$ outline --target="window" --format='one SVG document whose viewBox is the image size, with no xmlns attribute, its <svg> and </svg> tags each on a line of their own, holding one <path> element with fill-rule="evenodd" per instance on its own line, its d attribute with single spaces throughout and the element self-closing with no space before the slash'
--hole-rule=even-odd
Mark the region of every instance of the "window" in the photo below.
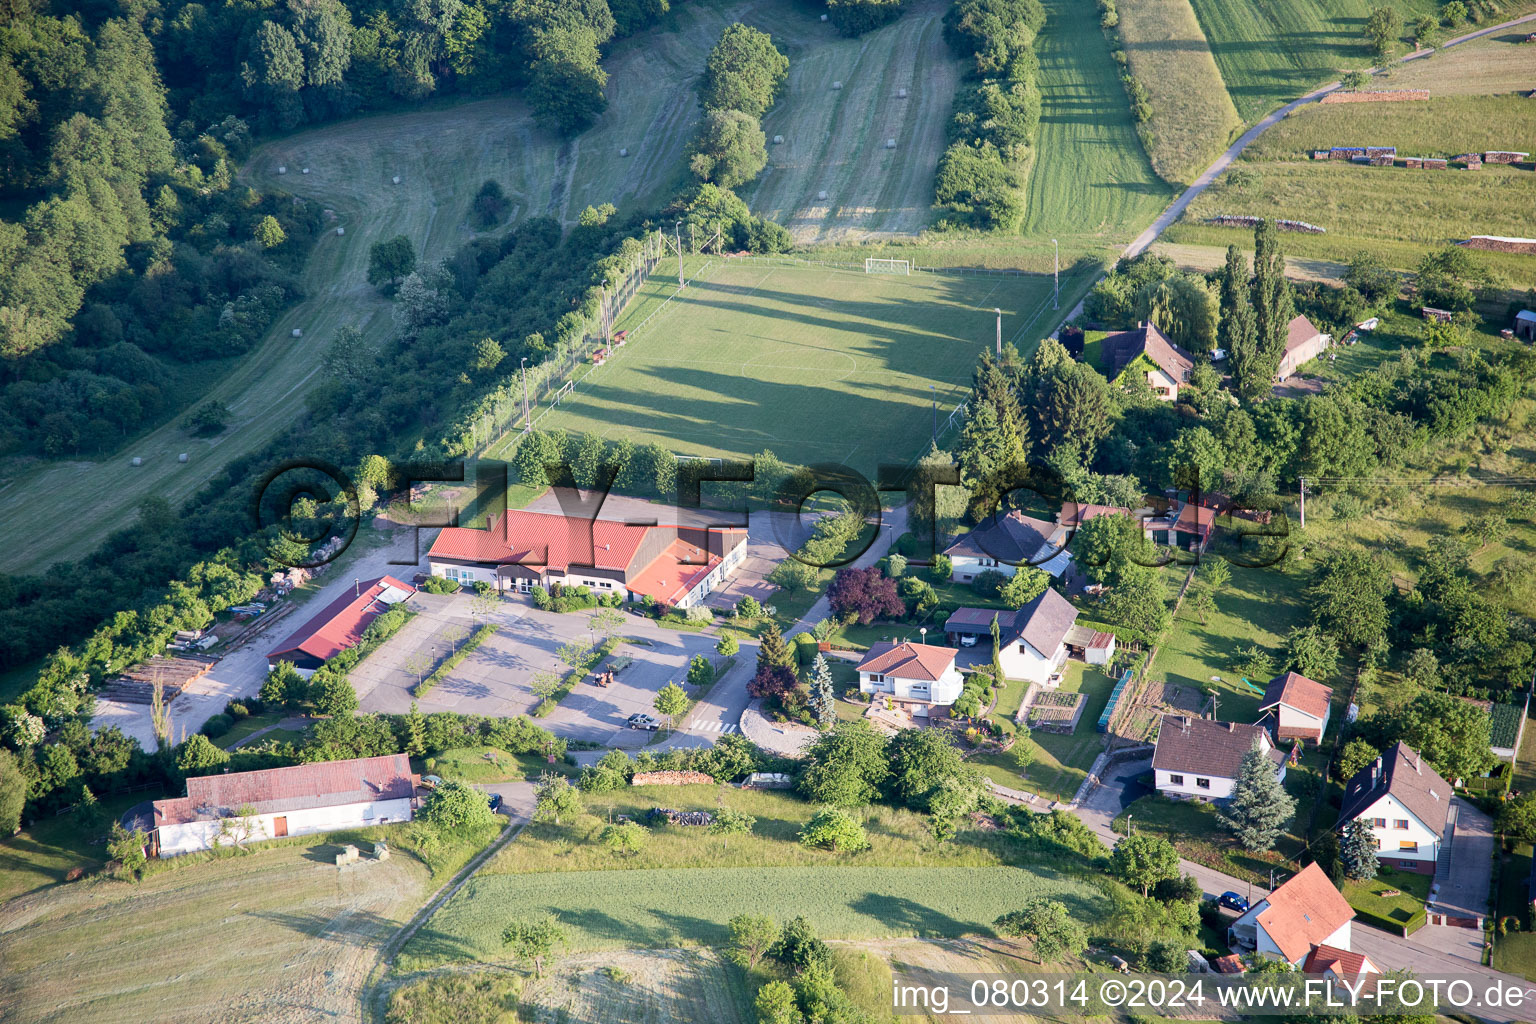
<svg viewBox="0 0 1536 1024">
<path fill-rule="evenodd" d="M 1406 868 L 1416 868 L 1417 866 L 1416 862 L 1408 860 L 1403 860 L 1399 862 L 1399 866 Z"/>
<path fill-rule="evenodd" d="M 1382 840 L 1380 838 L 1376 838 L 1373 840 L 1375 847 L 1375 849 L 1380 850 L 1383 848 Z"/>
<path fill-rule="evenodd" d="M 1373 818 L 1372 823 L 1373 827 L 1380 828 L 1385 828 L 1387 823 L 1385 818 Z"/>
<path fill-rule="evenodd" d="M 1394 829 L 1399 830 L 1407 830 L 1409 826 L 1408 820 L 1404 819 L 1394 819 Z"/>
<path fill-rule="evenodd" d="M 881 674 L 870 674 L 870 682 L 883 682 L 885 677 Z"/>
<path fill-rule="evenodd" d="M 1415 841 L 1409 841 L 1405 840 L 1399 842 L 1399 848 L 1400 852 L 1418 852 L 1418 843 Z"/>
<path fill-rule="evenodd" d="M 1201 778 L 1197 777 L 1196 782 L 1196 788 L 1209 790 L 1211 787 L 1211 780 L 1208 778 Z"/>
<path fill-rule="evenodd" d="M 1177 786 L 1181 786 L 1185 784 L 1185 777 L 1181 774 L 1171 774 L 1169 777 L 1169 784 Z"/>
</svg>

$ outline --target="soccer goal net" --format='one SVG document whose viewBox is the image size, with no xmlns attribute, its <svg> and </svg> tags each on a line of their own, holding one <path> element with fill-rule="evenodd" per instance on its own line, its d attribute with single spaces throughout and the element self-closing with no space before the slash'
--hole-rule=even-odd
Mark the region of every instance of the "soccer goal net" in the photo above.
<svg viewBox="0 0 1536 1024">
<path fill-rule="evenodd" d="M 911 264 L 909 260 L 901 259 L 865 258 L 865 273 L 876 273 L 910 275 L 911 270 Z"/>
</svg>

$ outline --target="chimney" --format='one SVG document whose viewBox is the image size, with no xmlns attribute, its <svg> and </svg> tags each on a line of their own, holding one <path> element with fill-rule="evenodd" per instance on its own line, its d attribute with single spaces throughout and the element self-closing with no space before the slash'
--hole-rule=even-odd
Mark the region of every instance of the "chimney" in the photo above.
<svg viewBox="0 0 1536 1024">
<path fill-rule="evenodd" d="M 355 577 L 354 582 L 354 596 L 360 596 L 360 579 Z"/>
<path fill-rule="evenodd" d="M 486 517 L 486 527 L 488 531 L 493 530 L 494 526 L 494 517 L 488 514 Z"/>
</svg>

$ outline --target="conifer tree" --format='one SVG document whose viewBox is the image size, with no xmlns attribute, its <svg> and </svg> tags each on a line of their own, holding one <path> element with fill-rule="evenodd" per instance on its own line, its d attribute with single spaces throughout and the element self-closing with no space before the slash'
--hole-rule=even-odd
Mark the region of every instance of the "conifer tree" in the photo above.
<svg viewBox="0 0 1536 1024">
<path fill-rule="evenodd" d="M 1275 761 L 1257 737 L 1248 753 L 1244 755 L 1231 798 L 1220 820 L 1235 833 L 1245 849 L 1255 852 L 1271 849 L 1285 826 L 1294 815 L 1295 801 L 1284 789 L 1278 777 Z"/>
<path fill-rule="evenodd" d="M 1370 828 L 1364 821 L 1357 819 L 1349 822 L 1343 827 L 1339 853 L 1348 877 L 1356 881 L 1368 881 L 1375 878 L 1379 867 L 1375 838 Z"/>
</svg>

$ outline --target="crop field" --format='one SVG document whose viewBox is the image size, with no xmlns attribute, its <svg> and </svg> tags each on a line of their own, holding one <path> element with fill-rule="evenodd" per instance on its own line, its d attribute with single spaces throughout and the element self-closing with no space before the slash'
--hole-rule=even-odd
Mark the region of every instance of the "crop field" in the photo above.
<svg viewBox="0 0 1536 1024">
<path fill-rule="evenodd" d="M 769 165 L 755 185 L 741 190 L 754 212 L 785 225 L 800 243 L 856 239 L 871 233 L 919 231 L 931 221 L 934 172 L 946 142 L 945 130 L 962 68 L 942 39 L 942 16 L 948 4 L 928 0 L 910 5 L 896 23 L 856 39 L 841 39 L 826 25 L 807 17 L 805 7 L 786 7 L 784 19 L 763 19 L 761 27 L 789 43 L 791 64 L 785 92 L 762 124 L 769 139 L 782 134 L 784 143 L 769 146 Z"/>
<path fill-rule="evenodd" d="M 1189 0 L 1130 0 L 1119 5 L 1119 36 L 1133 73 L 1150 93 L 1152 140 L 1148 148 L 1152 166 L 1162 178 L 1171 182 L 1188 183 L 1227 147 L 1243 126 Z"/>
<path fill-rule="evenodd" d="M 1042 895 L 1061 900 L 1082 917 L 1102 898 L 1092 886 L 1048 871 L 1008 867 L 860 867 L 855 856 L 839 867 L 659 869 L 477 876 L 451 900 L 404 946 L 399 966 L 407 971 L 458 960 L 502 961 L 501 935 L 508 921 L 556 914 L 569 934 L 572 950 L 723 944 L 727 920 L 741 912 L 767 914 L 782 920 L 801 915 L 825 938 L 916 936 L 949 937 L 990 932 L 991 922 L 1006 909 Z"/>
<path fill-rule="evenodd" d="M 907 462 L 929 441 L 935 399 L 940 427 L 968 392 L 970 373 L 980 349 L 994 341 L 994 306 L 1003 310 L 1005 339 L 1018 339 L 1026 354 L 1050 326 L 1050 279 L 1016 275 L 921 273 L 904 276 L 763 261 L 713 259 L 697 275 L 612 361 L 587 375 L 570 398 L 539 421 L 540 426 L 658 443 L 678 453 L 714 457 L 748 456 L 768 448 L 791 463 L 840 462 L 870 474 L 879 462 Z"/>
<path fill-rule="evenodd" d="M 595 126 L 569 142 L 537 129 L 524 105 L 513 96 L 354 119 L 294 134 L 266 144 L 252 155 L 242 173 L 253 186 L 286 192 L 335 212 L 342 235 L 323 235 L 302 275 L 308 296 L 277 321 L 258 348 L 228 369 L 206 397 L 231 409 L 230 429 L 213 438 L 192 438 L 178 417 L 102 460 L 19 464 L 0 469 L 0 516 L 12 541 L 0 555 L 0 571 L 37 571 L 90 549 L 146 497 L 163 496 L 175 506 L 190 497 L 227 462 L 264 445 L 290 422 L 336 328 L 354 324 L 375 344 L 392 330 L 388 301 L 365 281 L 368 247 L 383 238 L 406 233 L 424 261 L 444 257 L 475 236 L 465 219 L 476 190 L 487 178 L 499 180 L 514 204 L 512 219 L 548 214 L 571 224 L 586 205 L 611 201 L 625 209 L 658 205 L 685 179 L 685 152 L 700 113 L 693 85 L 723 27 L 740 18 L 771 32 L 798 64 L 794 93 L 775 114 L 771 131 L 786 135 L 786 165 L 770 173 L 763 195 L 777 217 L 805 226 L 802 235 L 836 237 L 852 232 L 914 231 L 924 227 L 958 67 L 938 39 L 943 3 L 916 6 L 894 25 L 856 41 L 844 40 L 807 8 L 787 0 L 682 4 L 659 28 L 613 45 L 607 58 L 609 108 Z M 815 184 L 814 164 L 839 169 L 831 184 Z M 835 210 L 817 209 L 815 194 L 824 187 L 834 196 Z M 820 88 L 823 79 L 848 79 L 842 91 Z M 898 85 L 909 85 L 909 100 L 893 99 Z M 883 150 L 887 137 L 898 138 L 898 150 Z"/>
<path fill-rule="evenodd" d="M 1478 171 L 1426 171 L 1403 168 L 1377 168 L 1332 161 L 1298 161 L 1239 165 L 1252 179 L 1234 181 L 1231 169 L 1190 204 L 1183 217 L 1163 237 L 1172 244 L 1251 247 L 1252 231 L 1208 225 L 1203 221 L 1218 213 L 1261 212 L 1270 216 L 1299 219 L 1325 227 L 1327 234 L 1283 233 L 1281 242 L 1288 255 L 1347 263 L 1356 250 L 1374 251 L 1389 266 L 1411 271 L 1426 252 L 1475 234 L 1527 236 L 1530 223 L 1529 212 L 1536 204 L 1536 172 L 1489 165 Z M 1536 283 L 1536 258 L 1520 254 L 1476 252 L 1472 256 L 1512 287 L 1524 290 Z"/>
<path fill-rule="evenodd" d="M 1363 25 L 1376 0 L 1287 0 L 1282 4 L 1265 0 L 1191 0 L 1236 109 L 1246 122 L 1255 121 L 1283 102 L 1297 98 L 1317 86 L 1336 79 L 1341 70 L 1372 65 L 1372 53 L 1363 36 Z M 1436 13 L 1440 5 L 1432 0 L 1395 0 L 1391 3 L 1408 25 L 1419 15 Z"/>
<path fill-rule="evenodd" d="M 1038 82 L 1042 95 L 1042 116 L 1028 188 L 1023 235 L 1062 239 L 1064 246 L 1092 244 L 1103 250 L 1123 244 L 1154 219 L 1173 197 L 1174 189 L 1155 175 L 1136 132 L 1125 93 L 1092 3 L 1046 0 L 1048 19 L 1036 46 L 1040 69 Z"/>
<path fill-rule="evenodd" d="M 1530 29 L 1528 25 L 1467 42 L 1393 69 L 1387 76 L 1378 79 L 1384 89 L 1429 89 L 1434 96 L 1493 94 L 1536 88 L 1536 73 L 1529 47 L 1522 48 L 1522 41 Z"/>
<path fill-rule="evenodd" d="M 1295 160 L 1307 157 L 1311 150 L 1343 145 L 1396 146 L 1400 156 L 1453 156 L 1461 153 L 1494 150 L 1536 151 L 1536 103 L 1521 95 L 1479 96 L 1464 95 L 1398 103 L 1356 104 L 1309 104 L 1297 110 L 1259 137 L 1244 154 L 1245 162 Z"/>
<path fill-rule="evenodd" d="M 340 846 L 312 841 L 259 847 L 247 856 L 220 858 L 159 871 L 138 884 L 90 879 L 55 887 L 7 902 L 0 912 L 0 1019 L 19 1023 L 38 1021 L 103 1022 L 137 1021 L 176 1024 L 191 1020 L 360 1021 L 357 994 L 382 942 L 402 923 L 425 895 L 426 871 L 408 854 L 339 871 L 332 861 Z"/>
</svg>

